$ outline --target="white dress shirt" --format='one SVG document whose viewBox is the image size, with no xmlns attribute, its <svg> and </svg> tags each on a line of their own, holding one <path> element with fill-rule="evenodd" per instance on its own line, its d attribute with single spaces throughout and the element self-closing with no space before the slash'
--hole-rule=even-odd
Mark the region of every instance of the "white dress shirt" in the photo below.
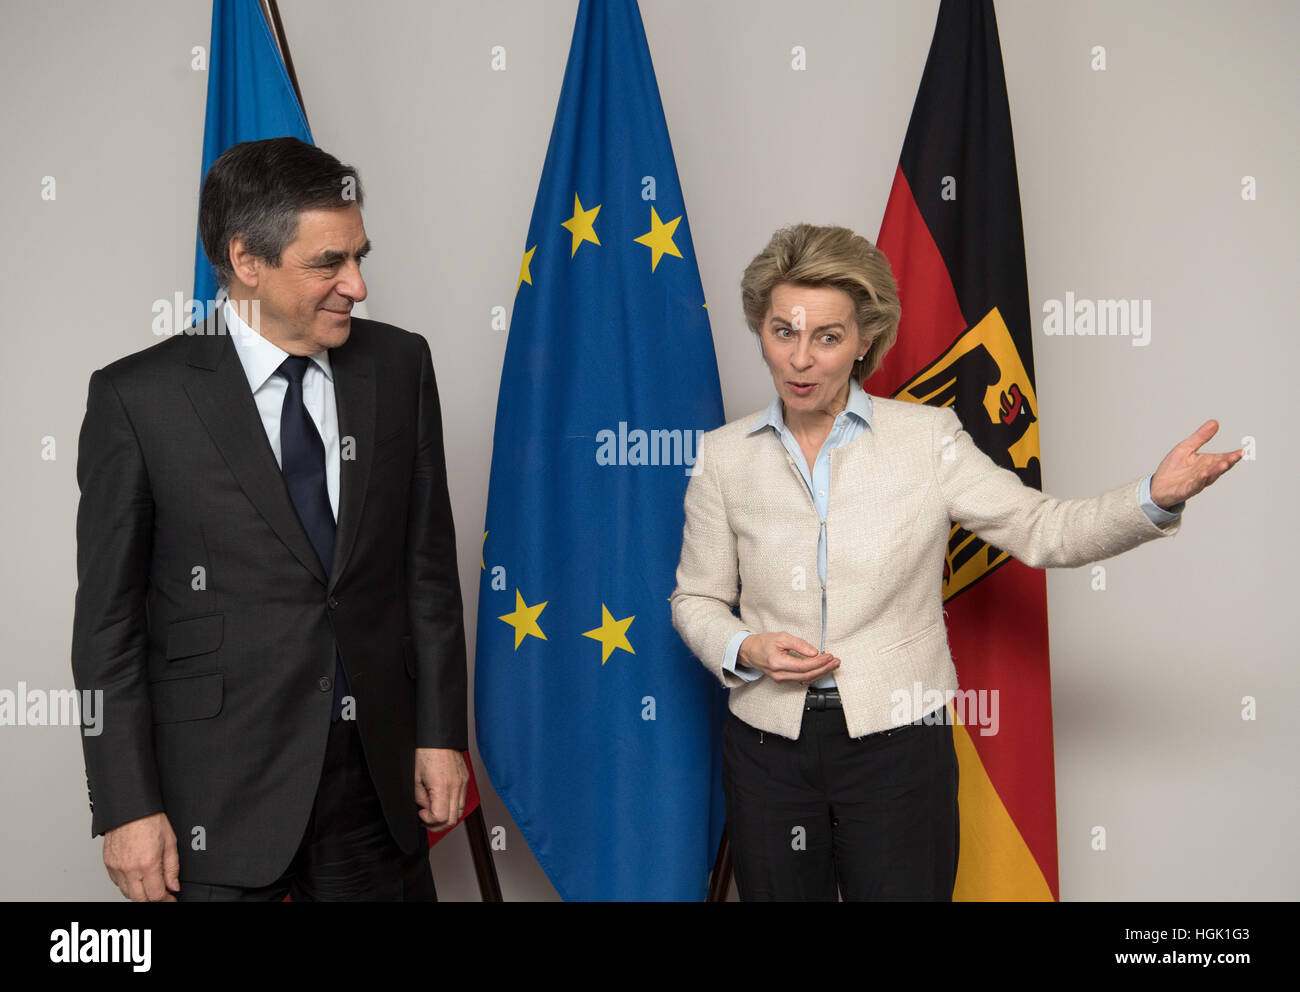
<svg viewBox="0 0 1300 992">
<path fill-rule="evenodd" d="M 282 465 L 280 434 L 280 420 L 288 383 L 277 371 L 290 354 L 268 340 L 241 319 L 228 299 L 223 305 L 223 314 L 256 404 L 271 447 L 278 464 Z M 324 448 L 328 498 L 337 523 L 340 467 L 340 445 L 334 384 L 327 350 L 311 355 L 303 383 L 303 402 L 320 435 Z"/>
</svg>

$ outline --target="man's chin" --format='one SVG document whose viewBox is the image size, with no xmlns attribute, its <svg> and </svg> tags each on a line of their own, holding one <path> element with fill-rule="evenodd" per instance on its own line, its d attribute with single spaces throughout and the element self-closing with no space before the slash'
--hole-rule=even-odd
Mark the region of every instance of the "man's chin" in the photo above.
<svg viewBox="0 0 1300 992">
<path fill-rule="evenodd" d="M 330 312 L 323 312 L 325 319 L 318 324 L 317 342 L 324 348 L 337 348 L 346 342 L 350 334 L 351 326 L 351 316 L 337 314 Z"/>
</svg>

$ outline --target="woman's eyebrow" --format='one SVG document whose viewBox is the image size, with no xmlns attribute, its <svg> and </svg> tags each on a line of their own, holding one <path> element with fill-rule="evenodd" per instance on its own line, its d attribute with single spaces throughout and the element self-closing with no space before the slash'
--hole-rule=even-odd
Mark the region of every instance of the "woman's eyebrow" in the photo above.
<svg viewBox="0 0 1300 992">
<path fill-rule="evenodd" d="M 844 330 L 846 326 L 843 322 L 837 321 L 814 328 L 814 333 L 835 329 Z M 792 326 L 791 322 L 784 317 L 774 316 L 770 319 L 770 323 L 775 324 L 779 323 L 788 326 Z"/>
</svg>

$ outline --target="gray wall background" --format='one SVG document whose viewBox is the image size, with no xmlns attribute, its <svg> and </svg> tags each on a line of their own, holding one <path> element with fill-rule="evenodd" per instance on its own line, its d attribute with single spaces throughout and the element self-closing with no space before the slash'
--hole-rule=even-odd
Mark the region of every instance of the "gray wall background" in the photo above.
<svg viewBox="0 0 1300 992">
<path fill-rule="evenodd" d="M 1062 898 L 1077 900 L 1295 899 L 1300 893 L 1294 841 L 1300 822 L 1293 758 L 1300 736 L 1287 712 L 1299 690 L 1294 642 L 1296 431 L 1284 426 L 1295 369 L 1297 78 L 1300 8 L 1289 2 L 999 0 L 997 7 L 1018 157 L 1032 314 L 1070 290 L 1078 297 L 1151 299 L 1152 340 L 1035 336 L 1045 489 L 1058 496 L 1088 495 L 1153 469 L 1170 447 L 1212 416 L 1223 426 L 1209 450 L 1231 450 L 1253 435 L 1258 453 L 1189 505 L 1181 534 L 1107 562 L 1107 590 L 1093 592 L 1089 568 L 1048 573 Z M 90 371 L 151 343 L 152 301 L 190 292 L 207 73 L 191 70 L 191 47 L 208 44 L 211 6 L 202 0 L 7 0 L 0 46 L 5 360 L 1 366 L 0 687 L 67 688 L 75 574 L 76 444 Z M 367 190 L 369 314 L 428 336 L 448 417 L 447 448 L 471 655 L 494 412 L 506 334 L 489 328 L 491 307 L 510 306 L 571 36 L 576 0 L 280 0 L 316 142 L 361 169 Z M 709 304 L 728 419 L 766 405 L 772 387 L 739 313 L 739 274 L 777 226 L 799 220 L 847 225 L 875 239 L 933 30 L 935 0 L 641 0 Z M 71 727 L 0 727 L 0 899 L 116 900 L 88 826 L 79 738 Z M 479 768 L 488 823 L 508 828 L 497 863 L 507 899 L 557 898 Z M 443 899 L 478 898 L 461 830 L 434 849 L 434 869 Z M 491 72 L 490 50 L 505 46 L 508 70 Z M 807 71 L 791 70 L 792 46 L 807 48 Z M 1242 177 L 1256 177 L 1258 200 L 1242 200 Z M 56 177 L 57 200 L 41 199 L 42 177 Z M 1107 850 L 1092 850 L 1092 827 L 1106 827 Z M 1242 720 L 1242 697 L 1257 699 L 1258 719 Z M 1095 45 L 1106 46 L 1107 70 L 1091 69 Z"/>
</svg>

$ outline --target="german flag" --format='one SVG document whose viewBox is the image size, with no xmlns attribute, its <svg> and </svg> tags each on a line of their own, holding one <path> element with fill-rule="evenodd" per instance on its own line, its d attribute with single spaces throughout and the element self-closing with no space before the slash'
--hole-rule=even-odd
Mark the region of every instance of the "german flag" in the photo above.
<svg viewBox="0 0 1300 992">
<path fill-rule="evenodd" d="M 954 408 L 964 427 L 993 461 L 1017 473 L 1026 485 L 1041 489 L 1036 395 L 1021 213 L 1007 91 L 992 0 L 943 0 L 878 240 L 897 278 L 903 310 L 898 342 L 866 387 L 870 393 Z M 997 690 L 996 734 L 974 724 L 971 706 L 964 707 L 967 724 L 954 727 L 960 766 L 960 858 L 954 898 L 964 900 L 1056 900 L 1059 896 L 1045 576 L 955 525 L 950 535 L 943 577 L 950 645 L 962 690 Z"/>
</svg>

